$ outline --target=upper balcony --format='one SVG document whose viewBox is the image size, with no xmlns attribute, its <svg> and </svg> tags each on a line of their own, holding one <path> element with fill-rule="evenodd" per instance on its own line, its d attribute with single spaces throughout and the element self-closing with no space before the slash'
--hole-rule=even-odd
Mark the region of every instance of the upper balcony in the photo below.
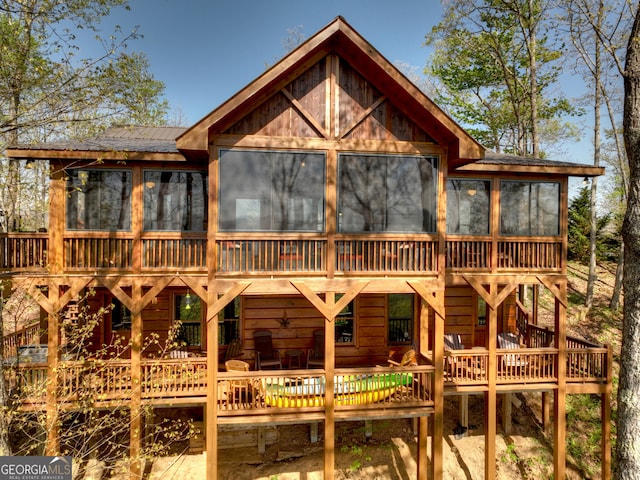
<svg viewBox="0 0 640 480">
<path fill-rule="evenodd" d="M 336 275 L 436 275 L 443 265 L 448 273 L 477 272 L 484 273 L 561 272 L 563 268 L 562 241 L 560 237 L 497 237 L 448 236 L 441 257 L 439 237 L 431 235 L 335 235 L 330 239 L 324 234 L 286 234 L 253 234 L 220 234 L 216 240 L 215 254 L 210 266 L 218 276 L 265 275 L 319 276 Z M 68 232 L 64 234 L 61 264 L 64 273 L 101 272 L 182 272 L 207 273 L 207 236 L 202 233 L 147 233 L 138 238 L 128 233 Z M 14 272 L 46 272 L 49 265 L 49 237 L 47 233 L 1 233 L 0 238 L 0 270 Z"/>
</svg>

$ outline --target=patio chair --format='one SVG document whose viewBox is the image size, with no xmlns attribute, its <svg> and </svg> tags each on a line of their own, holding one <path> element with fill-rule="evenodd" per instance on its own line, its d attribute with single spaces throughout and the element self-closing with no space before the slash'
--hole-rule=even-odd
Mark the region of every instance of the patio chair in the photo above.
<svg viewBox="0 0 640 480">
<path fill-rule="evenodd" d="M 500 349 L 504 349 L 519 350 L 521 347 L 518 334 L 507 332 L 502 332 L 498 334 L 498 345 Z M 506 354 L 502 356 L 504 367 L 517 368 L 526 366 L 528 363 L 526 360 L 522 359 L 521 355 L 515 354 Z"/>
<path fill-rule="evenodd" d="M 256 369 L 259 370 L 270 367 L 277 367 L 282 370 L 281 356 L 279 351 L 273 348 L 272 337 L 272 333 L 269 331 L 258 331 L 254 333 L 254 337 L 256 356 Z"/>
<path fill-rule="evenodd" d="M 253 390 L 251 386 L 251 381 L 248 379 L 237 379 L 228 381 L 228 399 L 235 403 L 236 402 L 242 401 L 242 399 L 249 399 L 253 394 Z M 248 372 L 250 367 L 248 363 L 241 360 L 233 359 L 225 361 L 225 368 L 227 372 Z"/>
<path fill-rule="evenodd" d="M 324 349 L 325 339 L 324 330 L 317 330 L 313 332 L 313 348 L 307 352 L 307 359 L 306 368 L 320 367 L 320 368 L 324 367 Z"/>
<path fill-rule="evenodd" d="M 239 338 L 235 338 L 229 343 L 225 352 L 224 359 L 219 364 L 219 370 L 225 367 L 227 361 L 235 359 L 238 359 L 243 356 L 243 351 L 242 340 Z"/>
<path fill-rule="evenodd" d="M 414 349 L 410 349 L 404 354 L 400 362 L 395 361 L 390 358 L 387 361 L 390 366 L 400 366 L 400 367 L 412 365 L 417 365 L 416 353 Z"/>
<path fill-rule="evenodd" d="M 464 346 L 462 342 L 460 334 L 444 334 L 445 371 L 450 373 L 455 378 L 459 378 L 463 376 L 462 374 L 465 368 L 465 363 L 461 357 L 457 357 L 455 352 L 458 350 L 464 350 Z"/>
</svg>

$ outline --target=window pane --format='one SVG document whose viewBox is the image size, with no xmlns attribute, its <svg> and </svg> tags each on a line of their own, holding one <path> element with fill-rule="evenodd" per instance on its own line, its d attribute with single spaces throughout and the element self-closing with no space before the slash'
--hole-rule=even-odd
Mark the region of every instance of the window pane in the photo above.
<svg viewBox="0 0 640 480">
<path fill-rule="evenodd" d="M 324 231 L 325 227 L 324 201 L 325 185 L 325 155 L 320 153 L 224 150 L 220 154 L 219 228 L 223 231 Z"/>
<path fill-rule="evenodd" d="M 437 203 L 437 159 L 413 156 L 393 156 L 344 154 L 339 156 L 338 187 L 338 231 L 345 232 L 386 231 L 393 232 L 432 232 L 436 231 Z"/>
<path fill-rule="evenodd" d="M 95 230 L 131 230 L 131 171 L 95 170 L 71 170 L 67 182 L 66 229 Z"/>
<path fill-rule="evenodd" d="M 175 231 L 205 231 L 207 219 L 207 176 L 201 172 L 171 171 L 144 171 L 144 229 L 148 231 L 152 230 Z"/>
<path fill-rule="evenodd" d="M 525 236 L 546 235 L 559 235 L 560 184 L 556 182 L 531 182 L 503 181 L 500 188 L 501 192 L 500 219 L 500 233 L 506 235 L 521 235 Z"/>
<path fill-rule="evenodd" d="M 490 194 L 490 181 L 467 179 L 448 179 L 447 184 L 447 206 L 446 231 L 450 234 L 477 235 L 489 235 Z"/>
<path fill-rule="evenodd" d="M 233 340 L 240 337 L 240 322 L 241 310 L 240 297 L 235 297 L 233 301 L 226 305 L 224 309 L 218 314 L 218 345 L 228 345 Z"/>
<path fill-rule="evenodd" d="M 338 315 L 335 320 L 335 342 L 341 344 L 353 344 L 355 340 L 354 330 L 355 326 L 354 301 L 351 301 Z M 341 293 L 336 296 L 336 301 L 342 297 Z"/>
<path fill-rule="evenodd" d="M 176 341 L 183 345 L 192 346 L 201 346 L 201 321 L 202 303 L 199 297 L 189 294 L 175 296 L 175 312 L 174 319 L 182 323 L 176 335 Z"/>
<path fill-rule="evenodd" d="M 413 339 L 414 296 L 411 294 L 389 294 L 388 299 L 389 322 L 388 323 L 389 327 L 388 336 L 390 344 L 411 344 Z"/>
</svg>

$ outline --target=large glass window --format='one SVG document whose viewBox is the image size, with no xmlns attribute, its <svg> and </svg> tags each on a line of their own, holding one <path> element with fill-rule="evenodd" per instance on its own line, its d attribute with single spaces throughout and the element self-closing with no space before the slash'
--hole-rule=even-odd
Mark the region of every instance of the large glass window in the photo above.
<svg viewBox="0 0 640 480">
<path fill-rule="evenodd" d="M 207 177 L 203 172 L 191 171 L 177 171 L 164 170 L 160 171 L 144 171 L 144 229 L 148 231 L 152 230 L 175 231 L 206 231 L 207 213 Z"/>
<path fill-rule="evenodd" d="M 414 295 L 410 294 L 388 294 L 388 336 L 389 344 L 413 344 L 414 309 Z"/>
<path fill-rule="evenodd" d="M 449 178 L 447 182 L 447 207 L 446 230 L 448 234 L 475 235 L 489 235 L 490 204 L 490 188 L 491 182 L 487 180 L 463 179 Z"/>
<path fill-rule="evenodd" d="M 131 230 L 131 172 L 124 170 L 91 170 L 80 169 L 69 171 L 67 179 L 66 228 L 74 230 L 89 230 L 126 231 Z"/>
<path fill-rule="evenodd" d="M 435 232 L 437 215 L 437 159 L 418 156 L 341 154 L 339 158 L 338 175 L 338 230 L 342 232 L 361 232 L 376 231 L 399 232 Z"/>
<path fill-rule="evenodd" d="M 325 230 L 325 153 L 231 150 L 222 150 L 220 154 L 219 227 L 221 231 L 304 231 L 319 232 Z"/>
<path fill-rule="evenodd" d="M 502 181 L 500 185 L 500 233 L 504 235 L 519 235 L 526 236 L 549 235 L 559 235 L 560 189 L 560 184 L 555 182 Z"/>
</svg>

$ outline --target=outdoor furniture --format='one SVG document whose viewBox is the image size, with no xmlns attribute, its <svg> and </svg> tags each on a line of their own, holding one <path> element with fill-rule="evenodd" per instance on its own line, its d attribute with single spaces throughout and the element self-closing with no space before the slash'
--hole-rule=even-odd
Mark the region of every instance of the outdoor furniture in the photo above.
<svg viewBox="0 0 640 480">
<path fill-rule="evenodd" d="M 302 350 L 295 349 L 293 350 L 289 350 L 285 351 L 285 357 L 288 363 L 288 368 L 291 369 L 295 360 L 296 363 L 296 367 L 301 369 L 301 365 L 303 352 Z"/>
<path fill-rule="evenodd" d="M 251 381 L 248 379 L 235 379 L 228 382 L 228 398 L 232 403 L 240 402 L 244 399 L 250 399 L 253 393 L 253 389 L 251 387 Z M 232 359 L 225 362 L 225 368 L 227 372 L 248 372 L 250 367 L 248 363 L 241 360 L 236 360 Z"/>
<path fill-rule="evenodd" d="M 411 365 L 416 365 L 417 363 L 415 350 L 412 349 L 405 352 L 400 362 L 395 361 L 390 358 L 387 361 L 390 366 L 399 366 L 401 367 Z"/>
<path fill-rule="evenodd" d="M 519 339 L 519 336 L 514 333 L 506 332 L 502 332 L 498 334 L 498 345 L 500 349 L 504 349 L 519 350 L 521 347 Z M 521 355 L 515 354 L 504 354 L 502 357 L 503 365 L 508 368 L 517 368 L 526 366 L 528 363 L 526 360 L 522 359 Z"/>
<path fill-rule="evenodd" d="M 281 356 L 279 351 L 273 348 L 272 337 L 272 333 L 269 331 L 262 330 L 264 331 L 258 331 L 254 333 L 254 339 L 256 355 L 256 369 L 259 370 L 270 367 L 277 367 L 282 370 Z"/>
<path fill-rule="evenodd" d="M 322 330 L 317 330 L 313 332 L 313 348 L 307 352 L 307 359 L 306 368 L 318 367 L 323 368 L 324 366 L 324 350 L 325 338 L 324 329 Z"/>
</svg>

